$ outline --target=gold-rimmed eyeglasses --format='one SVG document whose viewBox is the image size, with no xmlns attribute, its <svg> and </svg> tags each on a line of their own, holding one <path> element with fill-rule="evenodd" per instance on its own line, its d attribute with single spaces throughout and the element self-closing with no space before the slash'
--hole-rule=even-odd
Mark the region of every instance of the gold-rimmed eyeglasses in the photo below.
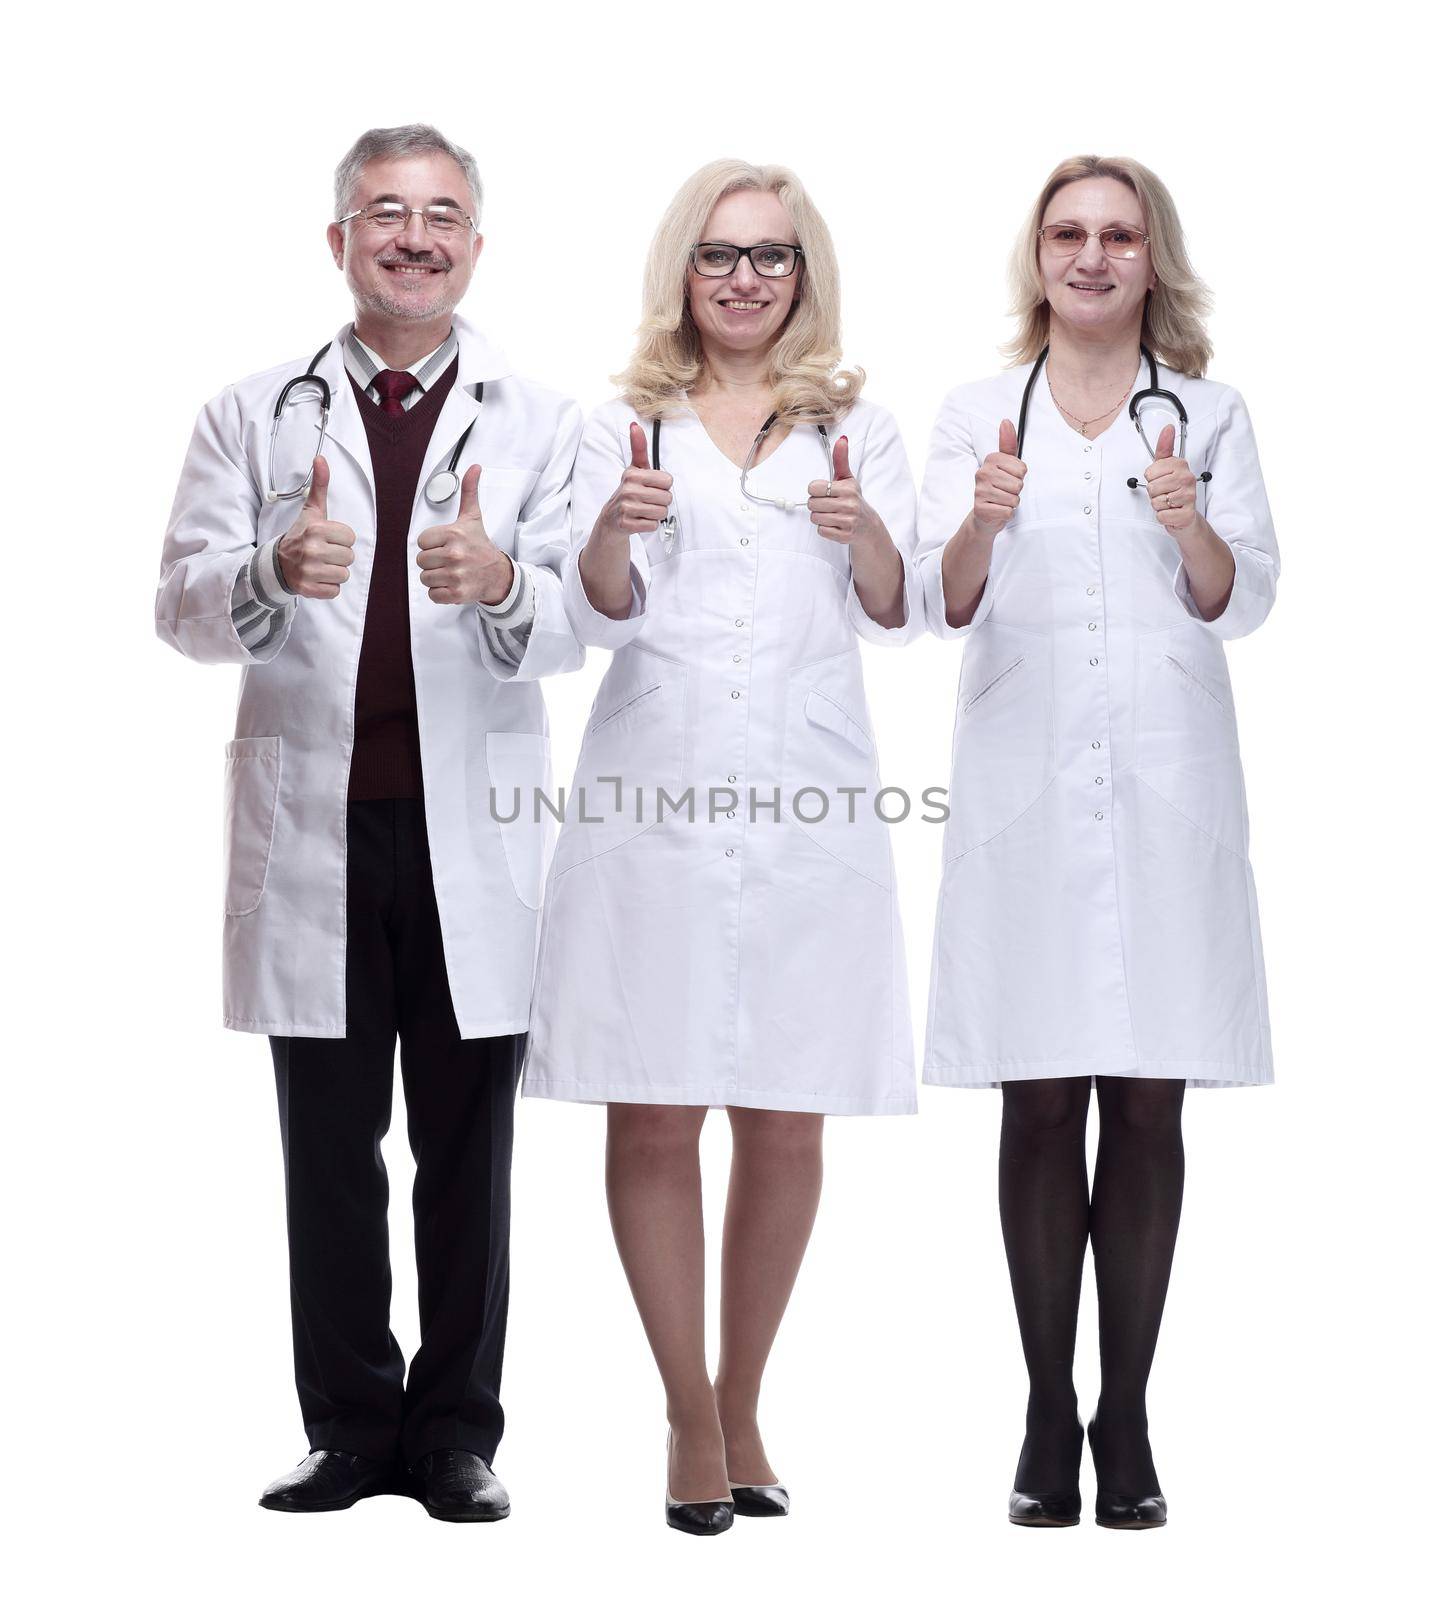
<svg viewBox="0 0 1431 1600">
<path fill-rule="evenodd" d="M 1054 255 L 1071 256 L 1082 252 L 1090 236 L 1089 231 L 1077 225 L 1064 223 L 1044 226 L 1038 230 L 1038 238 Z M 1132 259 L 1142 252 L 1150 239 L 1148 234 L 1126 227 L 1110 227 L 1098 231 L 1097 235 L 1105 254 L 1113 258 Z"/>
<path fill-rule="evenodd" d="M 337 219 L 339 226 L 360 218 L 365 224 L 383 232 L 397 233 L 405 229 L 413 216 L 420 216 L 429 232 L 441 236 L 452 236 L 467 228 L 476 233 L 476 224 L 468 214 L 459 207 L 442 204 L 433 204 L 421 207 L 411 207 L 397 201 L 376 201 Z"/>
</svg>

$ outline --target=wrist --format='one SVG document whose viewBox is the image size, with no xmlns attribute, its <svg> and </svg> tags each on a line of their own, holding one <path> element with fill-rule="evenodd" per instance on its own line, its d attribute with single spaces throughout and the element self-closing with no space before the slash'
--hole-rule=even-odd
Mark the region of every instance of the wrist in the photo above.
<svg viewBox="0 0 1431 1600">
<path fill-rule="evenodd" d="M 498 551 L 496 560 L 485 571 L 479 583 L 477 598 L 478 603 L 489 606 L 498 606 L 510 596 L 515 579 L 515 569 L 511 560 L 504 552 Z"/>
</svg>

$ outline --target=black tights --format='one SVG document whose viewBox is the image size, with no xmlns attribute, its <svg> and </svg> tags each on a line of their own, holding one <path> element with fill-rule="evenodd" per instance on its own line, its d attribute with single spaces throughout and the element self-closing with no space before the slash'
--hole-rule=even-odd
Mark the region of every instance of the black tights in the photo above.
<svg viewBox="0 0 1431 1600">
<path fill-rule="evenodd" d="M 1075 1487 L 1081 1439 L 1072 1364 L 1085 1248 L 1091 1238 L 1099 1303 L 1101 1389 L 1092 1444 L 1103 1488 L 1139 1496 L 1160 1492 L 1148 1442 L 1145 1395 L 1167 1289 L 1180 1214 L 1184 1172 L 1181 1118 L 1184 1081 L 1101 1077 L 1005 1082 L 999 1165 L 999 1210 L 1030 1386 L 1025 1437 L 1014 1486 L 1028 1493 L 1051 1493 Z M 1084 1135 L 1090 1091 L 1096 1083 L 1100 1141 L 1090 1199 Z"/>
</svg>

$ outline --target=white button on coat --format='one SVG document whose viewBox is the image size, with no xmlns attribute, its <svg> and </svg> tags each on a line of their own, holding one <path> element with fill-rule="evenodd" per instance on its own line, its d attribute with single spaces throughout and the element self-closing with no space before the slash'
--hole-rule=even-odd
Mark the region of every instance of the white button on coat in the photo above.
<svg viewBox="0 0 1431 1600">
<path fill-rule="evenodd" d="M 888 413 L 859 401 L 831 435 L 848 434 L 852 469 L 904 555 L 906 622 L 888 631 L 866 616 L 851 581 L 848 548 L 820 537 L 804 505 L 788 512 L 742 499 L 739 468 L 721 453 L 692 413 L 662 422 L 661 467 L 672 474 L 680 532 L 668 551 L 657 534 L 632 539 L 633 614 L 616 622 L 593 610 L 575 559 L 627 463 L 631 408 L 615 401 L 592 414 L 583 437 L 573 485 L 574 548 L 565 587 L 577 637 L 616 651 L 591 711 L 574 782 L 597 820 L 581 821 L 571 796 L 549 883 L 524 1092 L 573 1100 L 753 1107 L 828 1113 L 886 1113 L 915 1111 L 913 1044 L 888 830 L 873 812 L 879 778 L 857 639 L 903 645 L 919 631 L 923 610 L 912 580 L 915 496 L 901 440 Z M 826 453 L 813 426 L 797 426 L 748 477 L 753 493 L 804 502 L 809 481 L 827 477 Z M 674 797 L 692 789 L 696 820 L 653 806 L 658 787 Z M 863 788 L 852 824 L 838 785 Z M 734 816 L 730 790 L 710 799 L 732 772 L 742 783 Z M 611 778 L 627 785 L 622 814 L 613 812 Z M 781 820 L 746 804 L 770 802 L 780 787 Z M 829 794 L 830 814 L 819 821 L 817 797 L 805 785 Z M 630 793 L 639 787 L 646 807 L 638 816 Z"/>
<path fill-rule="evenodd" d="M 346 787 L 352 747 L 355 686 L 375 544 L 375 499 L 365 430 L 341 356 L 344 329 L 315 369 L 330 385 L 328 516 L 355 531 L 355 561 L 337 599 L 299 599 L 286 634 L 257 659 L 238 637 L 230 612 L 235 578 L 256 547 L 291 527 L 302 501 L 264 503 L 270 423 L 282 383 L 307 369 L 307 359 L 240 381 L 204 407 L 196 424 L 166 537 L 155 618 L 159 636 L 192 659 L 243 665 L 235 740 L 227 748 L 224 1023 L 240 1031 L 340 1039 L 345 1033 Z M 581 420 L 575 403 L 512 375 L 501 352 L 458 318 L 458 369 L 428 446 L 421 482 L 441 468 L 478 410 L 472 389 L 483 382 L 485 399 L 458 470 L 481 463 L 479 501 L 488 537 L 528 571 L 537 610 L 519 668 L 493 655 L 474 607 L 435 604 L 418 578 L 416 539 L 424 529 L 452 520 L 457 503 L 436 510 L 416 495 L 408 541 L 408 599 L 427 826 L 447 973 L 462 1038 L 523 1032 L 527 1023 L 544 860 L 542 829 L 530 822 L 530 803 L 508 824 L 513 789 L 552 788 L 545 711 L 538 677 L 579 667 L 584 658 L 563 606 L 560 572 L 569 543 L 569 485 Z"/>
<path fill-rule="evenodd" d="M 1198 504 L 1235 556 L 1236 574 L 1229 606 L 1213 623 L 1202 620 L 1191 598 L 1175 541 L 1158 525 L 1141 482 L 1150 459 L 1126 412 L 1092 442 L 1061 420 L 1042 374 L 1031 401 L 1024 454 L 1028 469 L 1019 510 L 995 541 L 989 582 L 968 628 L 948 627 L 941 578 L 941 552 L 972 506 L 974 472 L 997 446 L 1000 418 L 1016 416 L 1030 366 L 952 391 L 937 420 L 920 506 L 918 571 L 931 628 L 943 637 L 964 636 L 923 1080 L 958 1085 L 1089 1074 L 1182 1078 L 1199 1084 L 1264 1083 L 1272 1077 L 1268 1014 L 1236 723 L 1223 642 L 1256 629 L 1273 605 L 1279 558 L 1248 415 L 1236 390 L 1164 372 L 1190 415 L 1187 454 L 1194 473 L 1213 471 Z M 1091 442 L 1095 501 L 1084 477 Z M 1095 627 L 1103 649 L 1088 656 L 1089 630 Z M 1144 425 L 1154 443 L 1165 418 Z"/>
</svg>

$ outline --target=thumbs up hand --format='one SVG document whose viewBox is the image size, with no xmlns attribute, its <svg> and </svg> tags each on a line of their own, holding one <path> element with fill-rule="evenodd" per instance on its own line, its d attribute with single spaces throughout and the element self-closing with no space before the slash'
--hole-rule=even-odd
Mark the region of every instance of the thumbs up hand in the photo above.
<svg viewBox="0 0 1431 1600">
<path fill-rule="evenodd" d="M 812 523 L 821 536 L 834 542 L 848 545 L 888 536 L 884 524 L 876 511 L 864 500 L 859 484 L 850 467 L 848 437 L 843 435 L 836 440 L 832 454 L 833 478 L 829 480 L 812 480 L 808 487 L 808 506 Z"/>
<path fill-rule="evenodd" d="M 476 603 L 494 604 L 505 598 L 512 587 L 513 571 L 510 559 L 493 545 L 484 527 L 479 501 L 480 464 L 468 467 L 462 480 L 458 514 L 451 523 L 427 528 L 418 539 L 420 577 L 433 603 L 458 605 Z"/>
<path fill-rule="evenodd" d="M 1017 431 L 1009 419 L 1000 422 L 998 450 L 987 455 L 975 474 L 974 505 L 970 515 L 975 531 L 986 538 L 992 538 L 1002 530 L 1017 511 L 1027 467 L 1019 457 Z"/>
<path fill-rule="evenodd" d="M 1153 460 L 1148 466 L 1145 476 L 1150 502 L 1163 529 L 1174 537 L 1186 532 L 1201 520 L 1196 505 L 1196 479 L 1187 462 L 1173 454 L 1176 431 L 1171 423 L 1161 430 Z"/>
<path fill-rule="evenodd" d="M 276 553 L 283 580 L 296 595 L 316 599 L 335 599 L 347 578 L 354 559 L 355 534 L 350 527 L 327 519 L 328 464 L 321 454 L 315 458 L 310 486 L 297 520 L 281 538 Z"/>
<path fill-rule="evenodd" d="M 631 464 L 623 472 L 617 488 L 600 513 L 593 530 L 593 537 L 620 538 L 624 540 L 633 534 L 652 533 L 668 514 L 672 503 L 673 479 L 669 473 L 651 469 L 648 442 L 644 430 L 638 422 L 633 422 L 629 429 Z"/>
</svg>

